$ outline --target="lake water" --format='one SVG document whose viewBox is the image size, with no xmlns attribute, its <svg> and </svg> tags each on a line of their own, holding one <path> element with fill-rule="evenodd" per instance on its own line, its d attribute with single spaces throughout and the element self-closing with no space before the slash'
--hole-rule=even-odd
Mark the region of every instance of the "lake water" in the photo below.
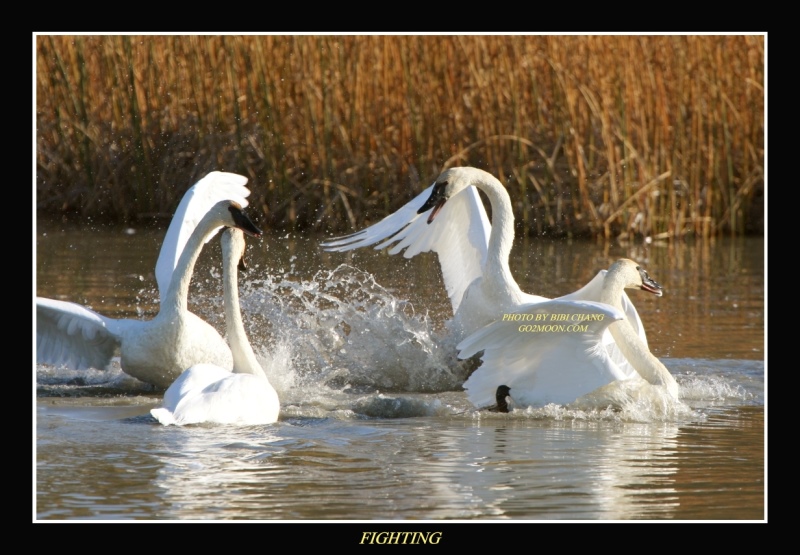
<svg viewBox="0 0 800 555">
<path fill-rule="evenodd" d="M 517 239 L 510 264 L 523 291 L 559 297 L 576 289 L 620 256 L 635 258 L 666 289 L 663 297 L 629 292 L 646 326 L 650 346 L 681 385 L 681 400 L 673 407 L 633 406 L 620 411 L 580 411 L 554 405 L 499 414 L 474 410 L 460 388 L 465 370 L 455 361 L 444 323 L 451 314 L 434 255 L 422 255 L 410 260 L 367 249 L 350 253 L 323 253 L 316 244 L 323 238 L 283 233 L 249 241 L 249 271 L 240 277 L 244 317 L 251 340 L 282 400 L 281 418 L 277 424 L 245 427 L 213 426 L 163 427 L 148 415 L 163 394 L 115 369 L 78 372 L 34 364 L 34 521 L 112 520 L 429 521 L 766 520 L 765 419 L 766 414 L 765 247 L 762 237 L 650 245 Z M 109 316 L 151 318 L 158 309 L 153 269 L 164 230 L 70 229 L 40 222 L 35 232 L 35 295 L 79 302 Z M 205 247 L 194 276 L 189 307 L 223 331 L 219 244 L 215 240 Z"/>
</svg>

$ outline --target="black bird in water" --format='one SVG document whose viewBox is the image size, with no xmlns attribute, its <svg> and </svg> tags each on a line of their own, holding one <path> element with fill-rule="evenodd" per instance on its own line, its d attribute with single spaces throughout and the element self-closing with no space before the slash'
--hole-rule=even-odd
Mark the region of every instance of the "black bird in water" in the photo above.
<svg viewBox="0 0 800 555">
<path fill-rule="evenodd" d="M 509 409 L 507 401 L 507 398 L 510 394 L 510 388 L 506 385 L 499 385 L 496 391 L 496 404 L 489 407 L 486 410 L 493 412 L 509 413 Z"/>
</svg>

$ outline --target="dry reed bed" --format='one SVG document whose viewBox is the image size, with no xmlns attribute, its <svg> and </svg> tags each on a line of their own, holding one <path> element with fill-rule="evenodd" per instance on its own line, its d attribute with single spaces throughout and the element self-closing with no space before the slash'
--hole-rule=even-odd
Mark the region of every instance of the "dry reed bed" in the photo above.
<svg viewBox="0 0 800 555">
<path fill-rule="evenodd" d="M 496 174 L 509 188 L 518 222 L 531 234 L 683 236 L 763 232 L 765 38 L 761 36 L 37 36 L 37 209 L 42 215 L 121 221 L 171 213 L 187 187 L 207 171 L 219 168 L 250 175 L 253 205 L 264 211 L 261 222 L 274 227 L 348 230 L 378 220 L 426 187 L 447 166 L 474 165 Z"/>
</svg>

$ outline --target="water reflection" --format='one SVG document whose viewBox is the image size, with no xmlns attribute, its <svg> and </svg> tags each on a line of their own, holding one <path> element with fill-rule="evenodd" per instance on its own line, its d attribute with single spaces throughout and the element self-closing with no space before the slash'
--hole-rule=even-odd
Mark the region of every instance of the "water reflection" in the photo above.
<svg viewBox="0 0 800 555">
<path fill-rule="evenodd" d="M 681 502 L 674 516 L 680 519 L 740 519 L 745 505 L 747 514 L 761 515 L 765 518 L 764 414 L 763 407 L 742 406 L 723 410 L 710 411 L 708 421 L 700 425 L 689 425 L 681 427 L 676 458 L 679 462 L 676 480 L 676 487 Z M 743 472 L 730 474 L 726 471 L 733 465 Z"/>
<path fill-rule="evenodd" d="M 676 466 L 668 464 L 678 430 L 677 425 L 584 422 L 572 420 L 555 423 L 542 421 L 534 425 L 512 421 L 493 426 L 483 425 L 473 427 L 468 442 L 458 441 L 471 447 L 452 462 L 455 467 L 462 465 L 469 471 L 447 473 L 459 478 L 459 489 L 469 491 L 477 505 L 487 510 L 483 517 L 550 519 L 566 518 L 585 519 L 625 519 L 648 518 L 649 512 L 665 519 L 675 502 L 674 477 Z M 651 492 L 651 501 L 644 507 L 636 500 L 643 490 Z"/>
</svg>

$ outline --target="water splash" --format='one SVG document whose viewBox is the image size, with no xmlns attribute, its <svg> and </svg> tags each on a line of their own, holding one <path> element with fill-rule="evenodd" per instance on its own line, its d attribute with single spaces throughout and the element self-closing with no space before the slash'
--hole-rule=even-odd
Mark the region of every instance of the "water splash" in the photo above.
<svg viewBox="0 0 800 555">
<path fill-rule="evenodd" d="M 446 335 L 438 332 L 427 312 L 418 312 L 411 301 L 398 298 L 379 284 L 370 273 L 348 265 L 341 265 L 335 269 L 317 271 L 311 279 L 293 279 L 288 275 L 271 275 L 259 280 L 251 280 L 241 288 L 242 308 L 254 349 L 271 362 L 272 373 L 287 386 L 323 386 L 333 390 L 359 393 L 380 391 L 399 392 L 430 392 L 460 390 L 468 368 L 454 358 L 455 351 Z"/>
</svg>

